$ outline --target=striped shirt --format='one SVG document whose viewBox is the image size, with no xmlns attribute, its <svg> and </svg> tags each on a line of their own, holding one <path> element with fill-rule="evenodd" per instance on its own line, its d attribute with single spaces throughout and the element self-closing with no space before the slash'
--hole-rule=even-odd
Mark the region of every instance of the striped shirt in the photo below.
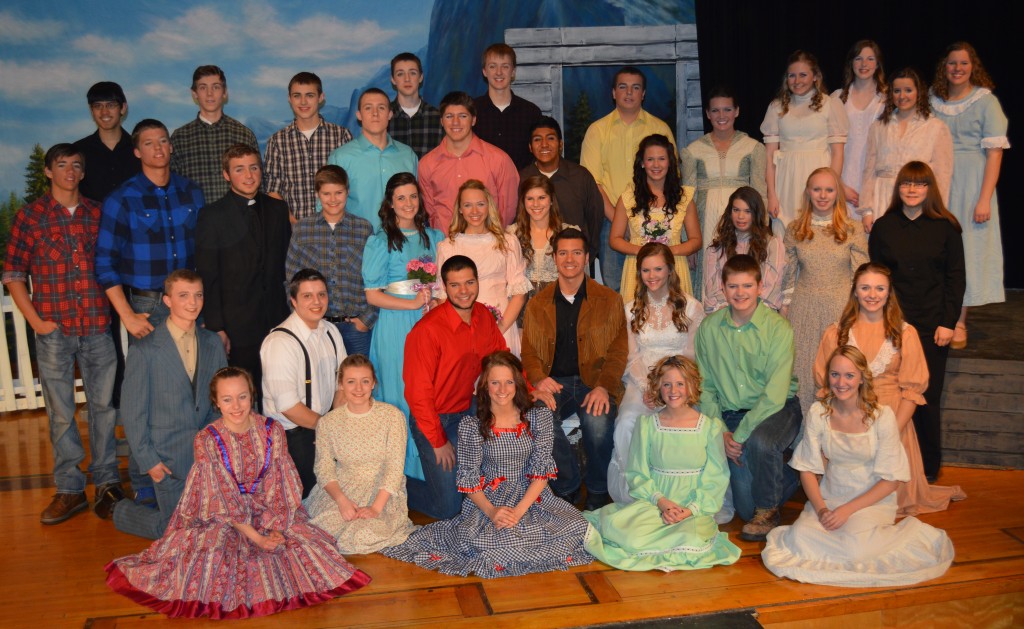
<svg viewBox="0 0 1024 629">
<path fill-rule="evenodd" d="M 32 280 L 32 303 L 39 316 L 44 320 L 56 322 L 65 336 L 88 336 L 105 333 L 109 326 L 107 297 L 96 281 L 93 255 L 100 224 L 100 205 L 82 196 L 73 215 L 48 193 L 17 212 L 11 229 L 2 279 L 3 283 Z"/>
<path fill-rule="evenodd" d="M 352 135 L 345 127 L 326 122 L 321 115 L 320 124 L 308 140 L 294 122 L 273 134 L 268 141 L 264 163 L 264 192 L 278 194 L 285 200 L 292 214 L 298 219 L 318 213 L 314 184 L 315 172 L 327 163 L 329 156 L 334 149 L 352 140 Z"/>
<path fill-rule="evenodd" d="M 173 149 L 170 165 L 172 171 L 195 182 L 201 187 L 205 199 L 211 202 L 218 200 L 224 196 L 230 188 L 228 181 L 224 179 L 222 172 L 222 155 L 230 147 L 237 144 L 244 144 L 259 150 L 257 140 L 253 132 L 241 123 L 225 114 L 216 122 L 209 125 L 197 116 L 195 119 L 175 130 L 170 138 Z"/>
<path fill-rule="evenodd" d="M 195 234 L 199 209 L 206 204 L 200 187 L 190 180 L 171 172 L 167 186 L 159 187 L 149 180 L 143 172 L 128 180 L 104 201 L 96 252 L 96 271 L 100 285 L 105 289 L 119 285 L 145 290 L 162 290 L 163 281 L 171 271 L 181 268 L 195 269 Z"/>
</svg>

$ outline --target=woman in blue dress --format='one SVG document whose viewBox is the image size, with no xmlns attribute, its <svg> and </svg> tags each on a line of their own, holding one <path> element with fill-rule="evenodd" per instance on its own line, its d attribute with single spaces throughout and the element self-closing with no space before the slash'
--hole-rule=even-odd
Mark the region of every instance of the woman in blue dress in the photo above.
<svg viewBox="0 0 1024 629">
<path fill-rule="evenodd" d="M 967 286 L 960 318 L 956 325 L 951 345 L 955 350 L 967 345 L 966 308 L 1005 301 L 1003 281 L 1003 257 L 996 185 L 999 175 L 1003 150 L 1009 148 L 1007 137 L 1007 119 L 998 100 L 992 93 L 994 84 L 981 62 L 974 48 L 967 42 L 956 42 L 948 47 L 937 68 L 931 96 L 931 107 L 936 116 L 949 126 L 953 141 L 954 161 L 948 208 L 961 225 L 967 276 Z"/>
<path fill-rule="evenodd" d="M 369 356 L 378 376 L 379 399 L 397 407 L 409 418 L 409 408 L 405 400 L 403 379 L 404 339 L 422 314 L 438 303 L 432 295 L 432 287 L 417 279 L 410 279 L 409 263 L 419 259 L 421 271 L 437 276 L 436 259 L 436 246 L 444 237 L 442 233 L 428 226 L 429 221 L 417 181 L 411 173 L 401 172 L 389 178 L 379 213 L 382 227 L 369 238 L 364 248 L 362 274 L 368 304 L 381 308 Z M 405 469 L 406 475 L 424 480 L 418 454 L 409 430 Z"/>
</svg>

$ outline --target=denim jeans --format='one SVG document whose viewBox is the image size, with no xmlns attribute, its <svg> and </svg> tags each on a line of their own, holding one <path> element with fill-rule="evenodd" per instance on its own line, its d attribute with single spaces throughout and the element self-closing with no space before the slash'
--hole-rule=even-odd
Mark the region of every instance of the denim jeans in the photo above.
<svg viewBox="0 0 1024 629">
<path fill-rule="evenodd" d="M 613 447 L 614 424 L 617 413 L 615 401 L 609 397 L 610 408 L 605 414 L 593 415 L 584 410 L 582 403 L 591 390 L 578 376 L 554 377 L 563 388 L 555 397 L 556 403 L 553 456 L 558 469 L 558 477 L 549 483 L 553 491 L 562 496 L 566 496 L 581 488 L 581 477 L 579 463 L 562 428 L 562 422 L 575 414 L 579 417 L 584 449 L 587 458 L 586 473 L 583 479 L 590 494 L 608 494 L 607 473 Z"/>
<path fill-rule="evenodd" d="M 155 328 L 163 324 L 169 315 L 169 310 L 160 297 L 159 299 L 137 295 L 131 295 L 128 299 L 133 311 L 142 314 L 149 314 L 148 322 Z M 133 491 L 137 492 L 140 490 L 154 487 L 152 481 L 146 471 L 140 469 L 133 453 L 129 452 L 128 470 L 130 481 Z M 138 340 L 129 333 L 129 346 Z M 131 392 L 122 392 L 122 396 L 131 395 Z"/>
<path fill-rule="evenodd" d="M 604 285 L 617 292 L 620 290 L 625 255 L 614 250 L 609 245 L 611 222 L 605 217 L 600 236 L 601 241 L 600 246 L 600 268 Z"/>
<path fill-rule="evenodd" d="M 784 462 L 784 453 L 795 441 L 801 432 L 802 416 L 798 398 L 794 396 L 786 400 L 783 408 L 760 423 L 743 444 L 743 450 L 740 466 L 729 460 L 730 478 L 735 509 L 743 520 L 749 521 L 757 508 L 770 509 L 780 507 L 793 493 L 799 484 L 799 474 Z M 722 411 L 722 417 L 728 431 L 735 431 L 747 411 Z"/>
<path fill-rule="evenodd" d="M 460 513 L 463 496 L 458 492 L 456 484 L 456 471 L 458 464 L 449 472 L 437 465 L 433 447 L 419 428 L 417 423 L 414 419 L 410 423 L 413 439 L 418 449 L 425 479 L 421 481 L 407 476 L 408 508 L 438 519 L 449 519 Z M 471 408 L 464 412 L 440 414 L 441 424 L 450 443 L 458 453 L 458 427 L 463 416 L 473 413 Z"/>
<path fill-rule="evenodd" d="M 86 336 L 66 336 L 58 329 L 49 334 L 35 337 L 39 376 L 49 421 L 50 437 L 54 458 L 54 477 L 58 493 L 82 493 L 86 485 L 86 478 L 79 466 L 86 456 L 75 418 L 75 362 L 77 358 L 87 398 L 89 439 L 91 454 L 89 469 L 96 487 L 119 481 L 116 456 L 115 424 L 116 416 L 111 400 L 116 368 L 114 344 L 109 333 Z"/>
<path fill-rule="evenodd" d="M 373 330 L 371 329 L 366 332 L 359 331 L 353 323 L 347 322 L 334 323 L 338 330 L 344 343 L 347 355 L 360 354 L 368 357 L 369 356 Z"/>
</svg>

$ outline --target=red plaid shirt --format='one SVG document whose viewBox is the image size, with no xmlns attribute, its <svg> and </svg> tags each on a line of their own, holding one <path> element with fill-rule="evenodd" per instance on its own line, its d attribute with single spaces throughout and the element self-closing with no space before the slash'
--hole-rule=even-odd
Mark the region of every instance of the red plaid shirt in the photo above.
<svg viewBox="0 0 1024 629">
<path fill-rule="evenodd" d="M 87 336 L 105 333 L 109 326 L 109 301 L 96 279 L 94 263 L 95 246 L 99 229 L 101 210 L 97 203 L 82 196 L 74 216 L 48 193 L 18 211 L 11 229 L 2 279 L 3 283 L 32 280 L 32 302 L 40 318 L 58 323 L 63 334 L 70 336 Z"/>
</svg>

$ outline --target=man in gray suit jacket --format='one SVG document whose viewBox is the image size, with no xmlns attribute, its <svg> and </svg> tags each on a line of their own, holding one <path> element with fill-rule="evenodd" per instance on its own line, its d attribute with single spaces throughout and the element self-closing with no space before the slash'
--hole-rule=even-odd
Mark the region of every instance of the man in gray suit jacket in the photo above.
<svg viewBox="0 0 1024 629">
<path fill-rule="evenodd" d="M 156 510 L 125 499 L 116 504 L 113 516 L 115 527 L 122 532 L 152 539 L 161 537 L 184 489 L 186 478 L 194 462 L 193 443 L 195 435 L 216 417 L 209 393 L 209 384 L 216 371 L 227 365 L 224 347 L 217 334 L 197 327 L 195 323 L 203 307 L 203 285 L 199 275 L 187 268 L 172 271 L 164 283 L 163 303 L 171 310 L 168 319 L 147 336 L 130 346 L 127 358 L 121 410 L 124 427 L 131 449 L 141 469 L 152 478 L 157 500 Z"/>
</svg>

